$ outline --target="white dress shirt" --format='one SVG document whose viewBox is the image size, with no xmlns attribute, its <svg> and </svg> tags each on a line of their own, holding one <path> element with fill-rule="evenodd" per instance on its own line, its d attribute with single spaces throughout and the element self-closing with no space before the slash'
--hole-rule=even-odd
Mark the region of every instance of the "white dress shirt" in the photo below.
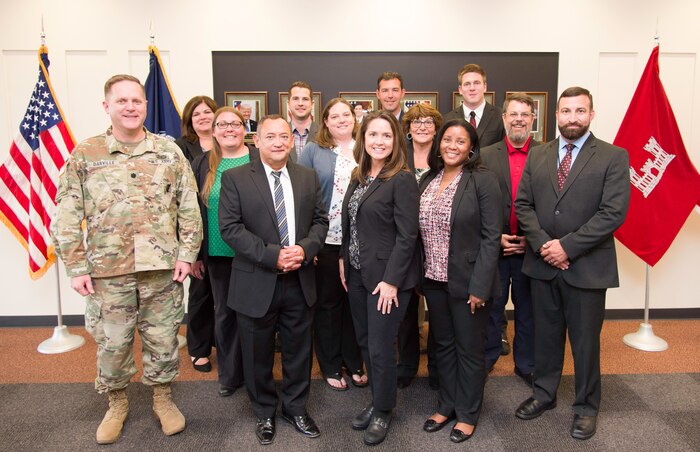
<svg viewBox="0 0 700 452">
<path fill-rule="evenodd" d="M 286 166 L 281 169 L 280 181 L 283 190 L 289 240 L 289 244 L 292 245 L 296 244 L 296 233 L 295 210 L 293 189 L 290 177 Z M 271 174 L 276 170 L 274 170 L 266 164 L 262 162 L 268 181 L 274 204 L 274 193 L 275 177 Z"/>
</svg>

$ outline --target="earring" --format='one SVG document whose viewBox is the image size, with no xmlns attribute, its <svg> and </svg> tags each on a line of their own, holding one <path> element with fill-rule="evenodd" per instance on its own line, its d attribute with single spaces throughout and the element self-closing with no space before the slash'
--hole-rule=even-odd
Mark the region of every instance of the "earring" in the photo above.
<svg viewBox="0 0 700 452">
<path fill-rule="evenodd" d="M 406 138 L 408 141 L 412 141 L 412 135 L 410 132 L 406 134 Z"/>
</svg>

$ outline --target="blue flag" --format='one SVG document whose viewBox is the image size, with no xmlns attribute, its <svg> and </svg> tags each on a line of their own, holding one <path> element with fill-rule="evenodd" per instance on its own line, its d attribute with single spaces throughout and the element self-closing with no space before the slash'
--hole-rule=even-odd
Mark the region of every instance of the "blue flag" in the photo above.
<svg viewBox="0 0 700 452">
<path fill-rule="evenodd" d="M 158 49 L 154 46 L 149 46 L 150 60 L 150 64 L 149 74 L 145 83 L 146 96 L 148 103 L 147 118 L 146 116 L 145 127 L 153 133 L 170 137 L 173 140 L 181 136 L 181 118 L 180 113 L 169 85 L 167 77 L 163 69 Z"/>
</svg>

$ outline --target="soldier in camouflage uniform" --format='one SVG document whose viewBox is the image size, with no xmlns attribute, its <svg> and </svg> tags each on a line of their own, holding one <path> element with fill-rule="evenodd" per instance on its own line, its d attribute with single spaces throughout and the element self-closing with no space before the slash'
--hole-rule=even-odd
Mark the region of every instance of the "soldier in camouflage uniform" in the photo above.
<svg viewBox="0 0 700 452">
<path fill-rule="evenodd" d="M 57 212 L 50 228 L 56 250 L 66 267 L 73 289 L 86 297 L 86 328 L 98 344 L 96 390 L 109 395 L 110 407 L 97 431 L 97 443 L 104 444 L 115 442 L 119 438 L 128 410 L 125 388 L 136 371 L 132 350 L 135 330 L 139 330 L 143 345 L 143 383 L 154 388 L 154 410 L 167 436 L 184 430 L 185 419 L 170 398 L 170 383 L 178 374 L 179 359 L 177 333 L 184 314 L 182 281 L 190 273 L 190 264 L 196 260 L 202 237 L 202 224 L 196 196 L 197 191 L 190 165 L 176 144 L 145 131 L 146 103 L 144 88 L 135 77 L 117 74 L 106 82 L 104 107 L 111 120 L 111 127 L 106 133 L 90 138 L 77 146 L 68 160 L 61 178 L 56 198 Z"/>
</svg>

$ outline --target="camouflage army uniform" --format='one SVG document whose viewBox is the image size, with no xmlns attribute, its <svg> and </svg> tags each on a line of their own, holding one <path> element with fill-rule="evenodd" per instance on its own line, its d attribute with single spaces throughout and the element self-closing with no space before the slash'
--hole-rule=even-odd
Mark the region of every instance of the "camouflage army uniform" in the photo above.
<svg viewBox="0 0 700 452">
<path fill-rule="evenodd" d="M 184 314 L 182 284 L 171 280 L 176 259 L 191 263 L 196 260 L 202 237 L 202 226 L 193 174 L 188 162 L 174 143 L 147 132 L 144 140 L 136 145 L 126 145 L 114 139 L 110 129 L 104 134 L 88 139 L 76 147 L 67 162 L 56 197 L 57 208 L 51 231 L 57 254 L 62 258 L 70 277 L 88 274 L 92 277 L 95 293 L 87 297 L 86 328 L 98 344 L 96 389 L 100 392 L 124 388 L 136 371 L 132 352 L 135 329 L 139 330 L 143 343 L 144 384 L 151 385 L 171 382 L 178 374 L 177 332 Z M 87 233 L 80 227 L 84 219 Z"/>
</svg>

